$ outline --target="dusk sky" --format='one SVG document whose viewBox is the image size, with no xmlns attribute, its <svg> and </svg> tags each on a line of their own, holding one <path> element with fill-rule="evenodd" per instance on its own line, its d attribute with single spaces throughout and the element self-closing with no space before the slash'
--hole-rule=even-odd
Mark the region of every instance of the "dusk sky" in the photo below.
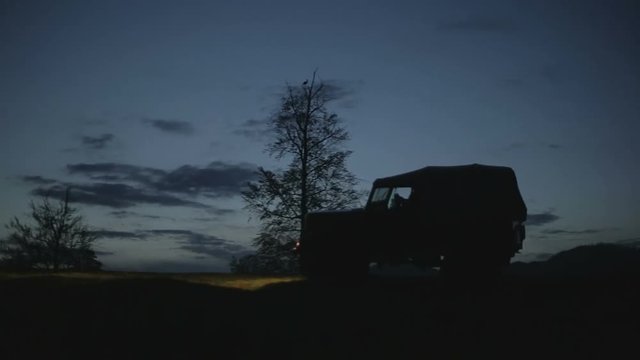
<svg viewBox="0 0 640 360">
<path fill-rule="evenodd" d="M 245 211 L 239 193 L 257 166 L 284 168 L 288 163 L 273 161 L 262 151 L 267 140 L 261 124 L 278 106 L 283 85 L 303 83 L 317 67 L 320 78 L 344 89 L 344 98 L 330 104 L 351 134 L 349 168 L 360 180 L 361 189 L 368 189 L 374 179 L 432 165 L 488 164 L 510 166 L 515 170 L 529 213 L 524 251 L 513 260 L 540 260 L 558 251 L 593 242 L 640 242 L 640 143 L 640 2 L 632 0 L 518 1 L 131 1 L 32 1 L 0 0 L 0 223 L 5 224 L 15 215 L 25 218 L 30 200 L 46 193 L 56 198 L 67 185 L 86 220 L 101 236 L 95 246 L 106 270 L 167 271 L 228 271 L 229 258 L 249 253 L 259 223 Z"/>
</svg>

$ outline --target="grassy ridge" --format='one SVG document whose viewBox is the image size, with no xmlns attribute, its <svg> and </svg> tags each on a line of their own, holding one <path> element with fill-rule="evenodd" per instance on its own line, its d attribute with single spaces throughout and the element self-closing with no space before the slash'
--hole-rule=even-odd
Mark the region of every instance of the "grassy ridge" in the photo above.
<svg viewBox="0 0 640 360">
<path fill-rule="evenodd" d="M 0 283 L 2 337 L 9 346 L 2 346 L 2 359 L 77 356 L 106 359 L 159 356 L 173 358 L 295 358 L 299 359 L 354 358 L 408 358 L 423 357 L 466 358 L 488 355 L 523 357 L 577 355 L 617 357 L 632 349 L 640 332 L 639 293 L 636 278 L 578 280 L 512 277 L 496 281 L 453 286 L 436 278 L 372 279 L 364 284 L 313 284 L 300 278 L 244 276 L 225 274 L 163 274 L 100 273 L 92 274 L 24 275 L 4 274 Z"/>
<path fill-rule="evenodd" d="M 103 271 L 101 272 L 91 272 L 87 273 L 77 272 L 42 273 L 36 272 L 30 273 L 0 272 L 0 280 L 10 280 L 49 279 L 55 282 L 63 282 L 67 280 L 71 282 L 83 283 L 91 283 L 118 280 L 170 280 L 181 281 L 195 284 L 199 284 L 246 290 L 256 290 L 269 285 L 285 282 L 298 281 L 304 279 L 300 276 L 275 276 L 243 275 L 220 273 L 152 273 L 128 272 L 117 272 Z"/>
</svg>

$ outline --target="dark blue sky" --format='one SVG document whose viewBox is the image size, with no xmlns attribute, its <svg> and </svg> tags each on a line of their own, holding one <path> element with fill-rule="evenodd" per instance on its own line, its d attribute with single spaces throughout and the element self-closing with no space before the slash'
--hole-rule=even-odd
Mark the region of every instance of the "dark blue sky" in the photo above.
<svg viewBox="0 0 640 360">
<path fill-rule="evenodd" d="M 640 122 L 640 52 L 639 6 L 637 1 L 48 1 L 1 1 L 0 9 L 0 222 L 7 223 L 12 215 L 23 215 L 32 196 L 71 184 L 88 222 L 103 233 L 97 247 L 107 269 L 156 270 L 226 270 L 229 257 L 247 252 L 258 225 L 243 209 L 237 193 L 255 166 L 281 167 L 262 152 L 265 141 L 258 125 L 278 106 L 278 94 L 285 83 L 299 84 L 318 67 L 321 78 L 345 89 L 345 97 L 332 105 L 352 134 L 350 168 L 368 189 L 373 179 L 430 165 L 482 163 L 514 167 L 531 216 L 522 259 L 532 259 L 585 243 L 640 240 L 640 169 L 638 165 Z"/>
</svg>

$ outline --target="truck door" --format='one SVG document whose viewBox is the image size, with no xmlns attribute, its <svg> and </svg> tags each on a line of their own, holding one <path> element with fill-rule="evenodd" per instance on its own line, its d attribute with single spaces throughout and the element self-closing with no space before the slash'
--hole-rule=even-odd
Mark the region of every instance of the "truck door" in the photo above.
<svg viewBox="0 0 640 360">
<path fill-rule="evenodd" d="M 415 236 L 415 221 L 414 216 L 415 210 L 410 198 L 412 191 L 410 187 L 397 187 L 393 188 L 379 188 L 374 190 L 368 208 L 368 218 L 366 222 L 369 229 L 370 236 L 374 253 L 382 254 L 393 257 L 395 261 L 405 261 L 410 251 L 411 245 Z"/>
</svg>

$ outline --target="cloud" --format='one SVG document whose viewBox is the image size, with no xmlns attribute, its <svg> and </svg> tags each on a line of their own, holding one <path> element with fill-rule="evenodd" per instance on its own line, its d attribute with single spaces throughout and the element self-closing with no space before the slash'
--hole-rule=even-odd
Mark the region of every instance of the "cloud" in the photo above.
<svg viewBox="0 0 640 360">
<path fill-rule="evenodd" d="M 206 209 L 206 212 L 213 215 L 220 216 L 229 215 L 237 212 L 233 209 L 228 209 L 211 207 L 211 208 Z"/>
<path fill-rule="evenodd" d="M 193 233 L 193 232 L 189 230 L 173 229 L 154 229 L 152 230 L 147 230 L 145 231 L 151 234 L 162 235 L 189 235 Z"/>
<path fill-rule="evenodd" d="M 101 238 L 113 238 L 134 239 L 144 239 L 144 234 L 137 233 L 133 232 L 120 231 L 104 230 L 95 230 L 90 233 L 100 239 Z"/>
<path fill-rule="evenodd" d="M 216 236 L 183 229 L 144 229 L 132 231 L 126 231 L 103 229 L 90 232 L 99 239 L 118 239 L 135 241 L 146 240 L 152 240 L 159 237 L 168 237 L 175 240 L 176 247 L 174 249 L 185 251 L 192 254 L 196 259 L 217 259 L 227 263 L 234 257 L 240 257 L 255 252 L 245 246 L 236 243 Z M 112 252 L 100 252 L 100 255 L 113 255 Z"/>
<path fill-rule="evenodd" d="M 37 184 L 42 185 L 57 183 L 57 180 L 43 177 L 41 176 L 22 176 L 20 179 L 24 182 Z"/>
<path fill-rule="evenodd" d="M 112 134 L 108 133 L 97 137 L 85 136 L 82 137 L 82 144 L 87 148 L 99 150 L 100 149 L 104 149 L 110 142 L 114 140 L 115 136 Z"/>
<path fill-rule="evenodd" d="M 163 216 L 145 214 L 141 214 L 136 212 L 124 210 L 115 210 L 117 211 L 113 211 L 109 212 L 109 215 L 121 219 L 132 217 L 137 217 L 151 219 L 164 219 L 175 220 L 174 218 Z"/>
<path fill-rule="evenodd" d="M 139 218 L 152 219 L 161 219 L 175 221 L 178 220 L 174 217 L 155 215 L 138 213 L 133 211 L 123 210 L 117 210 L 107 213 L 115 218 L 122 219 L 135 217 Z M 219 208 L 212 206 L 210 206 L 204 210 L 209 214 L 216 216 L 224 216 L 236 213 L 238 210 L 230 209 Z M 191 218 L 191 217 L 187 220 L 192 221 L 204 221 L 208 222 L 215 220 L 211 217 Z"/>
<path fill-rule="evenodd" d="M 511 33 L 517 30 L 517 26 L 511 21 L 507 19 L 496 18 L 476 16 L 472 16 L 464 20 L 444 22 L 440 23 L 435 29 L 446 31 L 475 32 Z"/>
<path fill-rule="evenodd" d="M 235 256 L 240 257 L 251 252 L 240 245 L 227 243 L 223 244 L 218 244 L 214 241 L 210 242 L 194 242 L 190 238 L 180 242 L 179 249 L 187 251 L 195 254 L 218 258 L 230 259 Z"/>
<path fill-rule="evenodd" d="M 183 229 L 152 229 L 132 231 L 118 231 L 102 229 L 91 232 L 99 238 L 108 239 L 117 238 L 131 240 L 148 240 L 153 237 L 166 236 L 177 239 L 177 249 L 184 250 L 199 256 L 203 256 L 219 258 L 229 260 L 234 256 L 238 257 L 252 252 L 246 247 L 225 239 L 216 236 Z"/>
<path fill-rule="evenodd" d="M 69 201 L 75 203 L 80 203 L 92 205 L 99 205 L 116 208 L 125 208 L 134 206 L 138 204 L 148 204 L 170 206 L 182 206 L 200 208 L 207 208 L 208 206 L 198 202 L 189 200 L 182 199 L 172 195 L 136 188 L 126 184 L 94 183 L 90 184 L 58 184 L 47 187 L 39 187 L 31 191 L 32 195 L 49 197 L 62 200 L 65 198 L 66 189 L 70 187 Z"/>
<path fill-rule="evenodd" d="M 71 188 L 71 202 L 105 206 L 120 209 L 142 204 L 170 206 L 182 206 L 205 209 L 212 215 L 227 215 L 235 211 L 230 209 L 221 209 L 195 201 L 193 197 L 201 195 L 212 199 L 237 196 L 246 188 L 248 182 L 255 179 L 255 165 L 245 163 L 233 164 L 217 161 L 203 167 L 185 165 L 170 171 L 118 163 L 70 164 L 66 167 L 69 174 L 83 176 L 93 181 L 88 183 L 62 182 L 40 176 L 21 176 L 21 180 L 26 183 L 40 185 L 31 191 L 33 195 L 64 199 L 66 188 Z M 121 212 L 117 212 L 110 215 L 121 217 L 138 214 Z M 153 215 L 138 215 L 144 217 L 153 218 Z"/>
<path fill-rule="evenodd" d="M 195 131 L 191 123 L 184 121 L 175 120 L 157 119 L 143 119 L 142 122 L 149 124 L 159 130 L 165 132 L 182 135 L 190 135 Z"/>
<path fill-rule="evenodd" d="M 234 256 L 241 256 L 250 252 L 246 247 L 213 235 L 204 234 L 188 230 L 176 229 L 156 229 L 146 231 L 147 233 L 157 235 L 165 235 L 179 238 L 178 245 L 178 249 L 184 250 L 199 255 L 204 255 L 217 258 L 230 259 Z"/>
<path fill-rule="evenodd" d="M 324 86 L 321 95 L 326 101 L 340 108 L 349 109 L 355 108 L 358 102 L 355 96 L 366 82 L 362 79 L 352 80 L 331 79 L 327 80 L 322 79 L 320 75 L 317 75 L 314 86 L 316 90 L 320 83 Z M 264 89 L 263 101 L 267 99 L 271 102 L 276 99 L 281 99 L 288 96 L 288 87 L 272 86 Z M 300 83 L 288 84 L 295 92 L 301 92 Z M 264 107 L 260 110 L 269 111 L 273 109 L 269 107 Z M 312 80 L 308 77 L 307 83 Z"/>
<path fill-rule="evenodd" d="M 355 98 L 355 94 L 361 89 L 364 84 L 363 80 L 352 81 L 332 79 L 334 80 L 327 80 L 323 82 L 325 89 L 325 95 L 328 99 L 337 101 L 337 106 L 350 109 L 356 107 L 357 101 Z"/>
<path fill-rule="evenodd" d="M 210 163 L 206 168 L 200 168 L 189 165 L 185 165 L 173 171 L 169 172 L 157 182 L 153 185 L 159 190 L 190 194 L 205 193 L 212 197 L 228 197 L 236 195 L 246 188 L 247 182 L 254 179 L 256 170 L 255 166 L 247 164 L 243 164 L 235 165 L 217 161 Z"/>
<path fill-rule="evenodd" d="M 132 181 L 148 185 L 158 181 L 161 177 L 166 175 L 166 172 L 162 170 L 125 164 L 115 163 L 96 163 L 92 164 L 81 163 L 77 164 L 71 164 L 67 165 L 67 171 L 71 174 L 80 174 L 88 177 L 93 180 L 110 181 Z"/>
<path fill-rule="evenodd" d="M 534 150 L 538 150 L 543 148 L 549 150 L 555 151 L 563 149 L 564 147 L 563 145 L 555 143 L 541 142 L 530 143 L 526 142 L 517 141 L 509 144 L 501 148 L 502 151 L 506 151 L 511 152 L 511 151 Z"/>
<path fill-rule="evenodd" d="M 552 211 L 547 211 L 547 212 L 535 214 L 528 214 L 526 222 L 526 226 L 539 226 L 548 224 L 557 221 L 560 217 L 550 212 Z"/>
<path fill-rule="evenodd" d="M 203 168 L 190 165 L 184 165 L 172 171 L 167 171 L 145 167 L 114 163 L 78 164 L 67 165 L 68 173 L 85 175 L 93 180 L 110 181 L 124 181 L 134 182 L 153 190 L 194 195 L 203 194 L 213 198 L 220 197 L 229 197 L 240 194 L 245 188 L 247 183 L 255 178 L 255 172 L 256 166 L 251 164 L 232 164 L 216 161 Z"/>
<path fill-rule="evenodd" d="M 607 230 L 608 229 L 590 229 L 578 230 L 556 229 L 546 229 L 541 231 L 541 233 L 552 235 L 575 235 L 594 234 L 601 233 Z"/>
<path fill-rule="evenodd" d="M 236 129 L 231 132 L 235 135 L 245 137 L 251 140 L 261 141 L 266 138 L 270 131 L 268 127 L 269 121 L 267 120 L 260 120 L 250 119 L 245 121 Z"/>
</svg>

